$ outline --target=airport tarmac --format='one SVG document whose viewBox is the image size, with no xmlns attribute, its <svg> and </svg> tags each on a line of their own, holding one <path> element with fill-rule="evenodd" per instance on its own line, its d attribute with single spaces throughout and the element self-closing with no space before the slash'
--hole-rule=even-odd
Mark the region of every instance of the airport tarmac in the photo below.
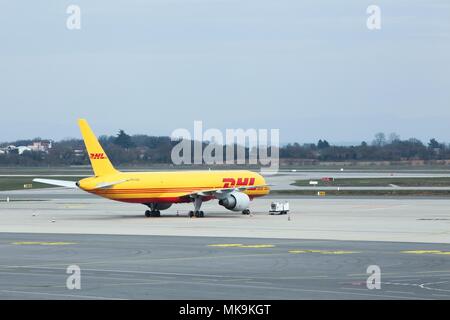
<svg viewBox="0 0 450 320">
<path fill-rule="evenodd" d="M 335 240 L 380 241 L 439 243 L 450 243 L 450 199 L 356 199 L 344 199 L 327 197 L 305 198 L 289 198 L 291 212 L 287 215 L 276 215 L 272 216 L 268 214 L 270 203 L 275 200 L 282 201 L 286 198 L 271 199 L 263 198 L 253 200 L 251 206 L 252 214 L 248 216 L 229 211 L 217 204 L 217 200 L 205 202 L 202 207 L 206 214 L 205 218 L 188 218 L 188 211 L 192 209 L 192 204 L 176 204 L 163 212 L 160 218 L 144 218 L 146 207 L 142 205 L 116 202 L 96 197 L 73 198 L 65 199 L 63 195 L 86 194 L 67 190 L 60 190 L 58 199 L 39 201 L 20 201 L 0 202 L 0 232 L 54 233 L 113 234 L 142 235 L 242 237 L 263 238 Z M 45 199 L 44 194 L 51 195 L 54 190 L 44 189 L 27 193 L 39 194 Z M 17 195 L 11 195 L 13 201 Z"/>
<path fill-rule="evenodd" d="M 433 172 L 435 171 L 422 172 L 403 170 L 391 172 L 375 170 L 373 171 L 349 170 L 347 169 L 343 171 L 331 170 L 317 170 L 281 171 L 277 174 L 265 176 L 267 183 L 271 185 L 271 190 L 313 190 L 318 187 L 311 186 L 303 187 L 292 185 L 298 180 L 320 180 L 325 177 L 332 177 L 338 179 L 348 179 L 387 178 L 446 178 L 450 177 L 449 172 Z M 432 190 L 450 190 L 450 187 L 429 187 L 415 188 L 387 186 L 386 187 L 370 188 L 372 190 L 407 190 L 411 189 Z M 367 190 L 368 188 L 361 187 L 341 187 L 340 190 Z M 337 187 L 325 187 L 321 186 L 320 189 L 337 190 Z"/>
<path fill-rule="evenodd" d="M 0 193 L 0 299 L 270 299 L 450 299 L 450 199 L 375 199 L 318 197 L 314 198 L 289 198 L 291 213 L 287 215 L 268 215 L 269 203 L 275 199 L 261 198 L 252 203 L 252 215 L 246 216 L 231 212 L 217 205 L 216 201 L 205 202 L 203 209 L 208 216 L 201 218 L 189 218 L 186 213 L 193 208 L 190 204 L 174 205 L 158 218 L 144 218 L 145 206 L 121 203 L 87 195 L 78 191 L 58 189 L 45 189 Z M 82 273 L 82 290 L 68 290 L 66 286 L 66 267 L 74 264 L 80 266 Z M 369 290 L 366 285 L 368 265 L 378 265 L 381 269 L 381 290 Z M 10 196 L 10 202 L 3 201 L 6 194 Z"/>
<path fill-rule="evenodd" d="M 433 244 L 347 241 L 336 241 L 236 238 L 202 237 L 89 235 L 0 233 L 0 299 L 331 299 L 450 299 L 450 258 L 448 245 Z M 381 289 L 368 289 L 367 284 L 368 277 L 367 268 L 376 264 L 381 270 Z M 69 276 L 66 272 L 68 267 L 74 265 L 80 268 L 80 289 L 67 290 L 66 283 Z"/>
</svg>

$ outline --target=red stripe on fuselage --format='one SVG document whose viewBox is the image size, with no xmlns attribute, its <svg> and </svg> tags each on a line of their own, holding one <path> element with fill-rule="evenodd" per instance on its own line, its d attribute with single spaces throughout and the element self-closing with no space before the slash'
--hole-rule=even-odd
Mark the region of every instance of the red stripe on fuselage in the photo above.
<svg viewBox="0 0 450 320">
<path fill-rule="evenodd" d="M 134 198 L 106 197 L 105 195 L 106 198 L 117 201 L 131 203 L 187 203 L 192 202 L 192 198 L 181 196 L 183 197 L 144 197 L 146 198 L 138 197 Z M 207 201 L 215 199 L 215 197 L 213 196 L 205 196 L 201 198 L 204 200 L 202 201 Z M 251 201 L 253 198 L 259 197 L 264 195 L 252 195 L 248 197 L 250 197 Z"/>
<path fill-rule="evenodd" d="M 150 188 L 128 189 L 97 189 L 91 190 L 92 192 L 101 193 L 124 193 L 131 192 L 135 193 L 152 192 L 186 192 L 201 190 L 220 189 L 217 187 L 174 187 L 172 188 Z"/>
<path fill-rule="evenodd" d="M 101 195 L 127 194 L 135 194 L 156 193 L 191 193 L 197 191 L 205 191 L 213 189 L 221 189 L 212 187 L 208 188 L 196 187 L 196 188 L 154 188 L 132 189 L 100 189 L 90 190 L 90 192 Z M 255 191 L 260 190 L 264 192 L 265 188 L 252 187 L 246 190 L 249 191 Z"/>
<path fill-rule="evenodd" d="M 157 198 L 110 198 L 110 199 L 122 202 L 133 203 L 187 203 L 192 202 L 192 199 L 185 197 L 159 197 Z M 203 201 L 208 201 L 214 198 L 215 197 L 205 197 L 204 196 Z"/>
</svg>

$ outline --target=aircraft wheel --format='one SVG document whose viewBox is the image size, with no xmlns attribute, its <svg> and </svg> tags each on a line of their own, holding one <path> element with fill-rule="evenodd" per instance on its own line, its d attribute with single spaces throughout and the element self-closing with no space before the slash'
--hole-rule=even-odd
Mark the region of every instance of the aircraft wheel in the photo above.
<svg viewBox="0 0 450 320">
<path fill-rule="evenodd" d="M 152 217 L 160 217 L 160 211 L 156 210 L 158 211 L 153 211 L 151 214 Z"/>
<path fill-rule="evenodd" d="M 248 209 L 246 209 L 242 211 L 242 214 L 245 215 L 249 215 L 250 214 L 250 210 Z"/>
<path fill-rule="evenodd" d="M 193 214 L 197 217 L 204 217 L 204 212 L 202 211 L 197 211 Z"/>
<path fill-rule="evenodd" d="M 145 216 L 148 217 L 160 217 L 160 211 L 157 210 L 155 211 L 146 210 L 145 212 Z"/>
<path fill-rule="evenodd" d="M 189 211 L 189 217 L 193 217 L 194 216 L 194 212 L 193 211 Z"/>
</svg>

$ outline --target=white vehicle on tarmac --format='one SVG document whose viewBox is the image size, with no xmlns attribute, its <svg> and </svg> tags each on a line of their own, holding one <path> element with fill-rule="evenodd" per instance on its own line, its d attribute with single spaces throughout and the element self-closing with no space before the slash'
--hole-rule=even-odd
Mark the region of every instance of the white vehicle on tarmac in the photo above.
<svg viewBox="0 0 450 320">
<path fill-rule="evenodd" d="M 272 202 L 270 206 L 269 213 L 270 215 L 279 214 L 281 215 L 286 214 L 289 212 L 289 202 L 287 201 L 283 202 Z"/>
</svg>

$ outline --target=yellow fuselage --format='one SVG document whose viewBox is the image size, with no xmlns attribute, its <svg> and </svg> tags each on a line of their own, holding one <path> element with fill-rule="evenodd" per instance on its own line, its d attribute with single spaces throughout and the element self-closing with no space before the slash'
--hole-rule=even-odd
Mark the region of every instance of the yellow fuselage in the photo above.
<svg viewBox="0 0 450 320">
<path fill-rule="evenodd" d="M 243 170 L 233 170 L 227 171 L 180 171 L 158 172 L 119 172 L 98 177 L 92 177 L 83 179 L 78 182 L 78 186 L 82 189 L 88 192 L 110 199 L 124 202 L 139 203 L 178 203 L 191 201 L 189 195 L 196 192 L 207 191 L 213 189 L 230 188 L 242 186 L 250 186 L 254 185 L 259 187 L 246 189 L 242 192 L 247 194 L 251 198 L 267 195 L 270 190 L 262 176 L 255 172 Z M 108 187 L 100 187 L 103 185 L 113 184 L 117 183 Z M 209 200 L 214 197 L 205 197 L 204 200 Z"/>
</svg>

